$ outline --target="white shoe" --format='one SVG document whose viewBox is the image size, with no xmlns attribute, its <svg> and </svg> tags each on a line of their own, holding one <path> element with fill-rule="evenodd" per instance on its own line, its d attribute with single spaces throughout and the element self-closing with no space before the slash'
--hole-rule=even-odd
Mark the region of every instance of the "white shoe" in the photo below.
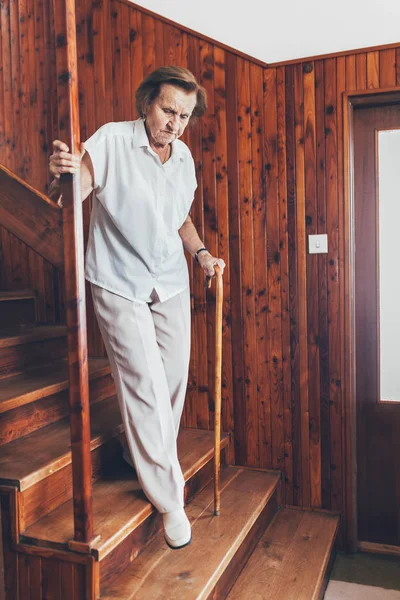
<svg viewBox="0 0 400 600">
<path fill-rule="evenodd" d="M 165 540 L 168 546 L 173 549 L 177 549 L 182 548 L 190 544 L 191 540 L 191 526 L 189 521 L 183 508 L 172 512 L 164 513 L 163 516 L 164 534 Z"/>
</svg>

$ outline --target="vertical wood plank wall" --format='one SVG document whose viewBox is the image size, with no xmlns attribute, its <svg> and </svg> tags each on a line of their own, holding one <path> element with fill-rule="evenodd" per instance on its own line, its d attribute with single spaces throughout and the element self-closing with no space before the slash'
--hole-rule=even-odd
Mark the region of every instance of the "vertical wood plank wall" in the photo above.
<svg viewBox="0 0 400 600">
<path fill-rule="evenodd" d="M 7 0 L 0 2 L 0 162 L 40 191 L 45 191 L 48 182 L 47 165 L 50 141 L 57 132 L 55 62 L 55 49 L 52 30 L 51 2 L 47 0 L 29 0 L 23 1 Z M 12 289 L 35 288 L 38 293 L 38 319 L 43 322 L 57 322 L 63 318 L 62 287 L 57 269 L 0 226 L 0 289 Z"/>
<path fill-rule="evenodd" d="M 175 64 L 190 68 L 208 92 L 209 108 L 207 115 L 184 134 L 197 166 L 198 188 L 191 215 L 208 248 L 226 260 L 223 345 L 223 428 L 234 433 L 235 458 L 238 464 L 283 470 L 286 503 L 340 510 L 343 506 L 343 373 L 344 290 L 343 283 L 343 185 L 342 92 L 400 85 L 400 47 L 266 68 L 195 35 L 190 34 L 121 0 L 83 1 L 77 3 L 77 22 L 82 140 L 107 121 L 135 119 L 134 90 L 145 75 L 161 64 Z M 54 55 L 50 1 L 42 0 L 21 2 L 5 0 L 1 3 L 0 132 L 0 161 L 43 191 L 47 183 L 47 160 L 51 139 L 56 137 Z M 214 291 L 206 298 L 201 270 L 190 261 L 192 300 L 192 356 L 184 425 L 208 429 L 213 419 L 212 383 Z M 57 288 L 50 268 L 1 228 L 1 288 L 39 285 L 44 298 L 43 317 L 51 320 L 56 310 L 47 295 Z M 307 235 L 327 232 L 329 241 L 329 255 L 311 256 L 306 253 Z M 102 354 L 101 340 L 89 305 L 90 352 Z M 84 217 L 87 231 L 91 205 L 84 202 Z"/>
</svg>

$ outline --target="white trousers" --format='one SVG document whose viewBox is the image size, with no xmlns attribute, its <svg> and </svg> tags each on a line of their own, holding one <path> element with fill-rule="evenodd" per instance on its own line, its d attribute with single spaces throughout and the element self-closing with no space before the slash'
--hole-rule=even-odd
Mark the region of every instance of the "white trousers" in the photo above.
<svg viewBox="0 0 400 600">
<path fill-rule="evenodd" d="M 189 289 L 162 303 L 154 291 L 150 303 L 142 304 L 131 301 L 92 284 L 91 288 L 97 318 L 111 366 L 130 453 L 142 488 L 149 500 L 162 514 L 184 507 L 184 479 L 178 459 L 176 442 L 186 393 L 190 352 L 190 298 Z"/>
</svg>

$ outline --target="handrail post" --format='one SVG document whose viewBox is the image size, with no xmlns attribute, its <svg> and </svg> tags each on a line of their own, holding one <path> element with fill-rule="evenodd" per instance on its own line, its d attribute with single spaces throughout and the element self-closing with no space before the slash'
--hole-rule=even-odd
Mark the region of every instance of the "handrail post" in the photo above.
<svg viewBox="0 0 400 600">
<path fill-rule="evenodd" d="M 82 552 L 88 552 L 94 539 L 92 505 L 92 484 L 90 438 L 89 395 L 84 267 L 83 219 L 79 172 L 75 175 L 66 174 L 61 176 L 61 187 L 63 202 L 64 257 L 66 289 L 66 310 L 68 334 L 69 390 L 73 488 L 74 538 L 69 544 L 72 549 Z M 59 136 L 69 147 L 71 152 L 79 152 L 79 115 L 78 92 L 76 34 L 75 0 L 53 0 L 56 41 L 57 84 Z"/>
</svg>

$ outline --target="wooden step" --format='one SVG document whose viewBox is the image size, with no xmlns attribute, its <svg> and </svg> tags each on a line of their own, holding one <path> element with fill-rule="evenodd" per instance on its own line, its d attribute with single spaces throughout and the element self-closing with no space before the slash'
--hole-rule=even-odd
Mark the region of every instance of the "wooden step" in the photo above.
<svg viewBox="0 0 400 600">
<path fill-rule="evenodd" d="M 64 359 L 35 369 L 28 370 L 21 374 L 10 378 L 0 380 L 0 446 L 27 435 L 60 419 L 69 414 L 69 399 L 68 364 Z M 112 379 L 110 366 L 107 359 L 89 359 L 89 370 L 90 402 L 94 403 L 115 394 L 115 387 Z"/>
<path fill-rule="evenodd" d="M 115 460 L 108 475 L 104 475 L 93 484 L 93 519 L 96 535 L 100 536 L 99 541 L 93 546 L 92 553 L 101 563 L 101 578 L 103 582 L 108 582 L 119 574 L 143 548 L 144 544 L 158 532 L 161 526 L 161 519 L 138 486 L 135 471 L 122 461 Z M 191 429 L 181 429 L 178 439 L 178 453 L 187 486 L 185 491 L 186 501 L 211 481 L 213 473 L 214 432 Z M 22 533 L 21 542 L 59 549 L 66 549 L 73 536 L 72 499 L 29 527 Z M 228 443 L 228 436 L 224 434 L 221 444 L 223 449 Z M 191 486 L 193 480 L 197 483 Z"/>
<path fill-rule="evenodd" d="M 161 534 L 157 536 L 120 576 L 102 590 L 101 600 L 126 600 L 131 597 L 137 600 L 196 600 L 211 598 L 224 598 L 247 560 L 249 555 L 277 509 L 277 498 L 280 474 L 236 467 L 226 467 L 222 473 L 221 482 L 221 516 L 213 516 L 213 483 L 207 486 L 192 502 L 187 509 L 187 513 L 192 523 L 192 544 L 181 550 L 175 551 L 168 548 Z"/>
<path fill-rule="evenodd" d="M 36 316 L 37 305 L 36 307 L 37 294 L 35 290 L 28 289 L 26 290 L 4 291 L 0 291 L 0 329 L 9 326 L 16 326 L 22 324 L 35 324 L 37 315 Z"/>
<path fill-rule="evenodd" d="M 59 421 L 27 436 L 14 441 L 0 448 L 0 484 L 15 486 L 22 491 L 63 467 L 71 462 L 70 443 L 69 416 Z M 121 430 L 121 420 L 117 400 L 114 396 L 104 401 L 96 404 L 91 408 L 91 444 L 92 448 L 101 443 L 104 438 L 115 434 L 115 429 Z"/>
<path fill-rule="evenodd" d="M 65 358 L 67 354 L 67 328 L 63 325 L 45 325 L 41 326 L 27 327 L 23 326 L 7 328 L 0 331 L 0 379 L 23 373 L 26 369 L 33 368 L 37 366 L 52 362 L 59 359 Z"/>
<path fill-rule="evenodd" d="M 339 516 L 325 512 L 319 512 L 291 509 L 282 509 L 277 514 L 257 546 L 247 565 L 229 594 L 228 600 L 247 600 L 251 598 L 271 598 L 271 600 L 318 600 L 323 598 L 330 564 L 334 557 L 333 548 L 339 524 Z"/>
<path fill-rule="evenodd" d="M 23 289 L 21 290 L 4 290 L 0 291 L 0 302 L 6 301 L 10 301 L 24 299 L 34 299 L 38 296 L 36 290 L 32 289 Z"/>
<path fill-rule="evenodd" d="M 16 440 L 0 448 L 0 484 L 15 486 L 20 490 L 19 498 L 20 508 L 20 529 L 24 528 L 63 503 L 72 497 L 72 471 L 70 445 L 70 433 L 69 416 L 25 437 Z M 97 479 L 120 449 L 118 437 L 123 428 L 116 396 L 91 405 L 91 443 L 93 470 L 93 477 Z"/>
<path fill-rule="evenodd" d="M 21 435 L 26 435 L 67 415 L 69 411 L 68 398 L 68 366 L 66 360 L 59 360 L 38 368 L 28 370 L 16 376 L 0 380 L 0 445 L 8 443 Z M 89 369 L 90 401 L 95 402 L 115 394 L 115 389 L 111 375 L 111 369 L 107 359 L 89 359 L 88 363 Z"/>
</svg>

